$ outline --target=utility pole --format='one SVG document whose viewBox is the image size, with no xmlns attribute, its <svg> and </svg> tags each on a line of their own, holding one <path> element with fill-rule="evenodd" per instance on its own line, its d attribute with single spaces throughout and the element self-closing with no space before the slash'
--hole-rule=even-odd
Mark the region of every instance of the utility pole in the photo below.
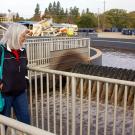
<svg viewBox="0 0 135 135">
<path fill-rule="evenodd" d="M 104 0 L 104 13 L 105 11 L 106 6 L 105 8 L 106 5 L 106 1 Z"/>
<path fill-rule="evenodd" d="M 104 0 L 104 11 L 103 24 L 103 32 L 105 28 L 105 15 L 106 5 L 106 1 Z"/>
<path fill-rule="evenodd" d="M 99 12 L 99 7 L 98 9 L 98 31 L 100 28 L 100 23 Z"/>
</svg>

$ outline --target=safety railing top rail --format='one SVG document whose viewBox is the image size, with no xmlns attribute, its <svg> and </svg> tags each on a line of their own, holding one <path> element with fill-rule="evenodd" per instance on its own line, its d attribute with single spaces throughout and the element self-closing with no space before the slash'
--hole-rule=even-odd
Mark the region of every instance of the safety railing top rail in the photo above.
<svg viewBox="0 0 135 135">
<path fill-rule="evenodd" d="M 0 119 L 1 129 L 1 135 L 5 135 L 5 130 L 4 126 L 10 127 L 18 131 L 20 131 L 27 134 L 32 135 L 54 135 L 54 134 L 47 131 L 45 131 L 41 129 L 31 126 L 15 120 L 4 116 L 2 115 L 0 115 Z"/>
<path fill-rule="evenodd" d="M 115 79 L 102 77 L 89 75 L 85 75 L 76 73 L 67 72 L 54 70 L 48 69 L 39 68 L 33 67 L 28 67 L 29 70 L 34 71 L 46 73 L 49 73 L 54 74 L 67 76 L 71 77 L 75 77 L 83 79 L 93 80 L 105 82 L 109 83 L 113 83 L 118 84 L 130 86 L 135 86 L 135 82 L 122 80 Z"/>
<path fill-rule="evenodd" d="M 45 42 L 49 41 L 47 42 L 51 41 L 55 42 L 56 41 L 63 41 L 76 40 L 91 40 L 89 38 L 85 38 L 75 37 L 70 38 L 72 37 L 54 37 L 56 38 L 52 37 L 48 38 L 49 37 L 31 37 L 27 39 L 26 42 L 26 43 L 33 42 L 40 42 L 38 41 L 42 42 L 46 41 Z"/>
<path fill-rule="evenodd" d="M 81 39 L 69 39 L 63 40 L 65 39 L 61 40 L 63 39 L 59 40 L 48 40 L 42 39 L 28 40 L 24 43 L 27 44 L 33 43 L 31 44 L 35 43 L 39 43 L 37 44 L 44 43 L 54 43 L 63 42 L 67 42 L 80 41 L 89 41 L 90 43 L 90 40 L 85 38 Z"/>
</svg>

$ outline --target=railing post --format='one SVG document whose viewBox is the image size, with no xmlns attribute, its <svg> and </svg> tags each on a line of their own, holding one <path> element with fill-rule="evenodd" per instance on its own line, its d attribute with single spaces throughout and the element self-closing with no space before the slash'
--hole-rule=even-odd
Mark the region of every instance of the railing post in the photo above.
<svg viewBox="0 0 135 135">
<path fill-rule="evenodd" d="M 2 124 L 0 124 L 0 129 L 1 127 L 0 131 L 1 135 L 6 135 L 5 132 L 5 126 Z"/>
<path fill-rule="evenodd" d="M 31 123 L 33 126 L 33 106 L 32 105 L 33 103 L 32 98 L 33 100 L 32 93 L 32 71 L 29 71 L 28 69 L 28 73 L 29 83 L 29 92 L 30 96 L 29 94 L 30 98 L 30 111 Z"/>
<path fill-rule="evenodd" d="M 35 85 L 35 101 L 36 115 L 36 127 L 39 127 L 39 120 L 38 107 L 38 96 L 37 83 L 37 72 L 35 72 L 35 78 L 34 79 L 35 83 L 34 81 Z"/>
<path fill-rule="evenodd" d="M 16 135 L 16 130 L 12 128 L 11 131 L 11 135 Z"/>
<path fill-rule="evenodd" d="M 30 51 L 29 47 L 31 47 L 27 44 L 25 45 L 27 53 L 28 65 L 30 64 Z"/>
<path fill-rule="evenodd" d="M 134 92 L 133 105 L 133 122 L 132 131 L 132 135 L 134 135 L 135 131 L 135 94 Z"/>
<path fill-rule="evenodd" d="M 67 75 L 67 81 L 66 79 L 67 84 L 66 88 L 67 86 L 67 135 L 69 135 L 69 77 Z"/>
<path fill-rule="evenodd" d="M 90 39 L 88 39 L 88 56 L 90 59 Z"/>
<path fill-rule="evenodd" d="M 99 100 L 100 88 L 99 83 L 101 82 L 97 81 L 96 84 L 97 82 L 97 99 L 96 103 L 97 101 L 96 106 L 96 133 L 94 134 L 99 135 L 98 133 L 99 127 Z"/>
<path fill-rule="evenodd" d="M 117 107 L 117 103 L 118 89 L 118 84 L 115 84 L 115 92 L 114 105 L 114 111 L 113 124 L 113 135 L 116 135 L 116 132 L 115 134 L 116 130 L 116 117 Z"/>
<path fill-rule="evenodd" d="M 75 119 L 76 113 L 76 78 L 72 76 L 72 135 L 75 135 L 76 131 L 75 132 L 76 127 L 76 123 Z"/>
</svg>

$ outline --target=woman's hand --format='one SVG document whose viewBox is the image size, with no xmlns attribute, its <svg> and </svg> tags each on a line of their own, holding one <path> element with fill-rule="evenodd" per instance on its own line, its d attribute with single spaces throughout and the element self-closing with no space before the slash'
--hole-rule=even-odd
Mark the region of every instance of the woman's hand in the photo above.
<svg viewBox="0 0 135 135">
<path fill-rule="evenodd" d="M 0 85 L 0 91 L 1 91 L 3 87 L 3 83 L 1 84 Z"/>
<path fill-rule="evenodd" d="M 33 32 L 32 30 L 28 30 L 28 28 L 25 32 L 25 33 L 27 37 L 32 36 Z"/>
</svg>

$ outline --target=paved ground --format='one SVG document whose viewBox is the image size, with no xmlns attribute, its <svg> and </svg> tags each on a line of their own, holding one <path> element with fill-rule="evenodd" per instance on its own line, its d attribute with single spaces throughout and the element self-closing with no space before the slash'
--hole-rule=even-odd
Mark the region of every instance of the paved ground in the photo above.
<svg viewBox="0 0 135 135">
<path fill-rule="evenodd" d="M 123 35 L 119 32 L 100 32 L 102 33 L 98 33 L 98 37 L 103 38 L 114 38 L 127 39 L 135 39 L 135 35 Z"/>
<path fill-rule="evenodd" d="M 122 49 L 126 50 L 135 51 L 135 35 L 129 36 L 131 35 L 123 35 L 120 33 L 108 32 L 104 32 L 102 33 L 98 33 L 98 38 L 92 38 L 91 41 L 91 46 L 97 48 L 109 48 Z"/>
</svg>

